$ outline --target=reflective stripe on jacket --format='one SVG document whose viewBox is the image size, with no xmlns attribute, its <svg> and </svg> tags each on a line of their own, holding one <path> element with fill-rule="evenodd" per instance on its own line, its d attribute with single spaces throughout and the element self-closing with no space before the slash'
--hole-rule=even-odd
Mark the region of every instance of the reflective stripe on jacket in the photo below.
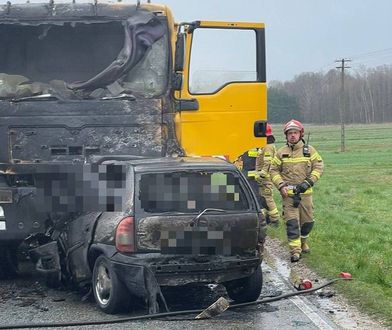
<svg viewBox="0 0 392 330">
<path fill-rule="evenodd" d="M 256 160 L 256 171 L 258 171 L 258 175 L 263 179 L 269 179 L 270 177 L 270 166 L 276 152 L 276 149 L 274 144 L 267 144 L 265 147 L 259 150 L 259 154 Z"/>
<path fill-rule="evenodd" d="M 324 165 L 323 160 L 314 147 L 309 146 L 309 156 L 304 156 L 303 149 L 304 145 L 303 141 L 299 141 L 298 143 L 292 146 L 287 144 L 277 151 L 271 163 L 270 172 L 272 181 L 278 189 L 285 185 L 296 185 L 301 183 L 308 178 L 314 183 L 322 176 Z M 311 193 L 311 188 L 305 193 Z"/>
</svg>

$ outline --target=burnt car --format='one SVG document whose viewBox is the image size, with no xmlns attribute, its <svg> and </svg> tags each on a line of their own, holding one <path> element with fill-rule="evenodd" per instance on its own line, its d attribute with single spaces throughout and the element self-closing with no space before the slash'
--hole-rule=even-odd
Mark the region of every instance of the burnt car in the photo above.
<svg viewBox="0 0 392 330">
<path fill-rule="evenodd" d="M 134 297 L 143 298 L 151 314 L 157 312 L 167 304 L 160 290 L 161 286 L 177 286 L 192 283 L 220 283 L 224 285 L 230 298 L 237 302 L 253 301 L 258 298 L 262 287 L 261 248 L 264 241 L 265 223 L 254 195 L 245 177 L 231 164 L 223 160 L 211 158 L 190 158 L 186 157 L 128 160 L 107 160 L 101 163 L 121 168 L 119 177 L 126 189 L 121 197 L 126 209 L 120 212 L 87 212 L 71 216 L 53 231 L 56 239 L 33 250 L 37 264 L 37 269 L 48 274 L 57 274 L 81 286 L 91 286 L 97 304 L 105 313 L 115 313 L 128 308 Z"/>
</svg>

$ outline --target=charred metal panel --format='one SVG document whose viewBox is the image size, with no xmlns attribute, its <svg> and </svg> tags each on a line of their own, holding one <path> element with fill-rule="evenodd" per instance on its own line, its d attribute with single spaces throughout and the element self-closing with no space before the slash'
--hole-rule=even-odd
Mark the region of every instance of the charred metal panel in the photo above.
<svg viewBox="0 0 392 330">
<path fill-rule="evenodd" d="M 16 4 L 12 5 L 9 3 L 0 7 L 0 18 L 20 19 L 33 17 L 38 18 L 38 17 L 43 18 L 51 16 L 51 7 L 47 4 L 28 4 L 30 5 L 22 4 Z"/>
<path fill-rule="evenodd" d="M 6 226 L 6 230 L 0 230 L 0 241 L 18 240 L 22 240 L 29 234 L 40 232 L 44 232 L 46 228 L 45 226 L 49 216 L 46 213 L 36 209 L 34 205 L 34 197 L 35 193 L 34 188 L 23 187 L 17 190 L 8 188 L 6 189 L 12 193 L 12 203 L 2 204 L 1 205 L 4 211 Z"/>
<path fill-rule="evenodd" d="M 85 280 L 89 280 L 91 277 L 91 270 L 88 261 L 89 248 L 93 238 L 95 225 L 97 220 L 102 213 L 92 212 L 71 220 L 69 222 L 66 226 L 67 230 L 63 232 L 62 240 L 66 245 L 67 259 L 67 263 L 71 271 L 72 279 L 75 283 L 79 283 Z"/>
<path fill-rule="evenodd" d="M 133 266 L 135 270 L 140 266 L 147 268 L 153 272 L 158 283 L 163 286 L 172 286 L 183 285 L 191 283 L 220 283 L 249 276 L 252 274 L 261 261 L 255 250 L 245 256 L 225 256 L 203 255 L 164 255 L 157 253 L 126 255 L 120 253 L 113 255 L 113 260 L 117 264 L 124 264 L 123 269 L 127 268 L 126 263 L 130 266 L 128 271 L 122 271 L 123 275 L 127 277 L 125 280 L 135 283 L 136 278 L 132 279 L 129 275 Z"/>
<path fill-rule="evenodd" d="M 133 15 L 136 11 L 144 11 L 139 8 L 138 10 L 135 5 L 122 3 L 121 5 L 117 4 L 115 5 L 100 3 L 98 3 L 96 7 L 96 14 L 97 16 L 110 17 L 119 17 L 129 16 Z"/>
<path fill-rule="evenodd" d="M 8 148 L 0 148 L 0 162 L 9 163 L 47 161 L 84 161 L 93 155 L 118 155 L 163 156 L 166 151 L 166 141 L 162 138 L 161 111 L 161 103 L 159 99 L 140 99 L 133 101 L 91 101 L 62 103 L 49 101 L 45 102 L 3 103 L 0 128 L 0 140 L 9 142 Z"/>
<path fill-rule="evenodd" d="M 155 270 L 158 268 L 153 267 L 158 283 L 162 286 L 175 286 L 184 285 L 192 283 L 222 283 L 241 278 L 250 276 L 254 271 L 256 267 L 260 264 L 260 258 L 255 258 L 251 259 L 230 261 L 222 258 L 221 260 L 202 264 L 183 264 L 171 265 L 172 270 L 168 271 L 165 266 L 159 266 L 159 271 Z M 193 266 L 199 266 L 197 267 L 191 267 Z"/>
<path fill-rule="evenodd" d="M 31 259 L 36 262 L 36 270 L 44 274 L 53 273 L 57 273 L 59 280 L 60 278 L 60 274 L 61 268 L 60 263 L 60 259 L 57 242 L 53 241 L 48 243 L 37 247 L 29 251 Z"/>
<path fill-rule="evenodd" d="M 124 154 L 141 155 L 140 129 L 132 125 L 121 127 L 112 126 L 102 127 L 89 127 L 85 124 L 84 127 L 34 127 L 12 128 L 13 133 L 10 137 L 10 145 L 12 161 L 16 159 L 23 162 L 36 160 L 47 161 L 55 159 L 61 160 L 65 160 L 69 159 L 82 161 L 93 154 L 97 155 L 102 154 Z"/>
<path fill-rule="evenodd" d="M 135 4 L 120 4 L 122 5 L 114 4 L 101 4 L 99 3 L 95 5 L 91 3 L 56 3 L 50 4 L 49 2 L 45 4 L 36 4 L 32 3 L 26 4 L 6 4 L 0 6 L 0 18 L 4 17 L 9 18 L 39 18 L 52 17 L 56 18 L 69 17 L 116 17 L 120 18 L 130 16 L 137 10 Z"/>
<path fill-rule="evenodd" d="M 239 255 L 246 254 L 254 250 L 257 244 L 257 237 L 258 219 L 256 213 L 243 213 L 239 214 L 209 215 L 201 217 L 199 225 L 195 225 L 192 221 L 195 215 L 183 216 L 168 215 L 152 217 L 147 217 L 139 219 L 137 223 L 137 238 L 138 250 L 160 251 L 164 254 L 193 254 L 222 255 Z"/>
<path fill-rule="evenodd" d="M 94 242 L 105 244 L 114 244 L 115 235 L 115 231 L 118 224 L 126 215 L 121 212 L 106 212 L 101 215 L 97 222 L 94 238 Z"/>
<path fill-rule="evenodd" d="M 0 131 L 0 141 L 8 141 L 8 146 L 0 149 L 0 162 L 8 163 L 60 161 L 87 162 L 92 155 L 132 155 L 157 157 L 172 154 L 183 154 L 176 139 L 173 114 L 162 116 L 168 103 L 167 77 L 169 61 L 169 38 L 165 16 L 158 18 L 152 13 L 129 4 L 59 4 L 50 2 L 46 4 L 5 5 L 0 7 L 0 19 L 3 41 L 7 46 L 8 61 L 1 65 L 5 82 L 2 91 Z M 92 50 L 91 58 L 84 56 L 83 61 L 77 55 L 77 51 Z M 49 100 L 41 100 L 38 96 L 51 95 Z M 106 45 L 101 52 L 96 51 L 96 46 Z M 44 56 L 57 50 L 56 56 Z M 90 46 L 85 40 L 95 40 Z M 69 45 L 65 50 L 58 45 Z M 75 33 L 84 37 L 75 39 Z M 73 67 L 73 71 L 61 68 Z M 151 99 L 158 96 L 163 95 L 161 99 Z M 34 63 L 31 54 L 36 54 Z M 68 54 L 66 49 L 75 50 Z M 68 80 L 75 83 L 66 85 Z M 30 97 L 35 100 L 24 100 Z"/>
<path fill-rule="evenodd" d="M 137 243 L 138 249 L 143 250 L 155 251 L 159 251 L 160 249 L 161 228 L 162 228 L 161 224 L 162 218 L 160 217 L 147 217 L 139 220 L 137 226 Z M 192 217 L 188 217 L 185 221 L 183 218 L 182 222 L 183 226 L 188 225 Z M 176 221 L 181 221 L 180 219 Z"/>
<path fill-rule="evenodd" d="M 53 16 L 58 17 L 82 17 L 95 16 L 96 14 L 96 8 L 94 4 L 90 3 L 84 3 L 86 4 L 78 3 L 56 3 L 56 1 L 53 5 L 53 9 L 52 10 Z"/>
</svg>

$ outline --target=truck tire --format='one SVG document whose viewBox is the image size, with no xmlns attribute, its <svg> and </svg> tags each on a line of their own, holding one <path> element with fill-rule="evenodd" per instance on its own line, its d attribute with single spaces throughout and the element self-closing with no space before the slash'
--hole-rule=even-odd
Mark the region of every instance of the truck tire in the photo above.
<svg viewBox="0 0 392 330">
<path fill-rule="evenodd" d="M 101 255 L 96 259 L 93 270 L 92 285 L 95 300 L 101 310 L 108 314 L 114 314 L 121 311 L 126 311 L 130 306 L 130 300 L 129 293 L 124 284 L 120 281 L 109 260 L 105 256 Z"/>
<path fill-rule="evenodd" d="M 257 300 L 260 295 L 262 287 L 263 280 L 261 266 L 258 266 L 252 275 L 248 277 L 235 280 L 228 282 L 224 284 L 229 297 L 237 303 L 251 302 Z"/>
<path fill-rule="evenodd" d="M 17 275 L 18 271 L 18 267 L 17 248 L 13 247 L 5 247 L 1 246 L 0 249 L 0 279 L 9 279 L 13 278 Z"/>
</svg>

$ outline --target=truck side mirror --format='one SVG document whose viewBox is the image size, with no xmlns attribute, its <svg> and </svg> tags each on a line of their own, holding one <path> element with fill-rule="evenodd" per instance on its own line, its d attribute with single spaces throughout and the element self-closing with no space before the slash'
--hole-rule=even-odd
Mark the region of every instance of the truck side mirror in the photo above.
<svg viewBox="0 0 392 330">
<path fill-rule="evenodd" d="M 178 33 L 177 36 L 175 55 L 174 72 L 172 76 L 172 83 L 173 89 L 178 91 L 182 89 L 182 73 L 184 66 L 184 56 L 185 42 L 185 38 L 183 33 Z"/>
<path fill-rule="evenodd" d="M 176 72 L 180 71 L 183 71 L 184 65 L 184 58 L 185 38 L 183 33 L 178 33 L 177 36 L 176 47 L 175 54 L 175 58 L 174 71 Z"/>
<path fill-rule="evenodd" d="M 264 121 L 255 121 L 254 126 L 254 136 L 257 137 L 266 137 L 266 122 Z"/>
</svg>

